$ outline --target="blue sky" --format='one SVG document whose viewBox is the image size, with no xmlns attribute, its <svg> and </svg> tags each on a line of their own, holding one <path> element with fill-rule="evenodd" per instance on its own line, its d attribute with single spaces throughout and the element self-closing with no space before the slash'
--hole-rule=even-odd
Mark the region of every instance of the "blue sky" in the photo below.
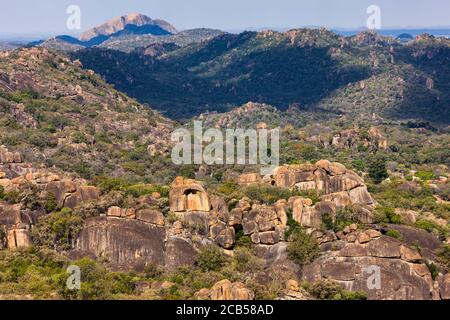
<svg viewBox="0 0 450 320">
<path fill-rule="evenodd" d="M 180 30 L 199 27 L 208 27 L 231 31 L 249 28 L 284 27 L 291 28 L 312 25 L 316 26 L 354 28 L 364 26 L 367 18 L 366 10 L 369 5 L 375 4 L 381 7 L 383 27 L 402 27 L 415 26 L 426 27 L 450 25 L 450 0 L 444 0 L 290 0 L 102 0 L 2 0 L 0 4 L 0 35 L 22 34 L 27 35 L 50 34 L 71 34 L 66 28 L 66 8 L 73 4 L 79 5 L 82 13 L 82 31 L 109 19 L 130 12 L 138 12 L 146 14 L 153 18 L 161 18 L 167 20 Z"/>
</svg>

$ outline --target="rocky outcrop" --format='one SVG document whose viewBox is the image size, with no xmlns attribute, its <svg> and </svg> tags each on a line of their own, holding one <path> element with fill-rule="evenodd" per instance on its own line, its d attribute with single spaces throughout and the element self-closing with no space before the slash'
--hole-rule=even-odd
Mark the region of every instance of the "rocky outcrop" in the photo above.
<svg viewBox="0 0 450 320">
<path fill-rule="evenodd" d="M 4 146 L 0 146 L 0 164 L 20 163 L 22 162 L 22 158 L 19 152 L 10 152 Z"/>
<path fill-rule="evenodd" d="M 32 186 L 39 192 L 43 194 L 52 194 L 55 198 L 58 208 L 67 207 L 73 209 L 82 203 L 99 199 L 101 193 L 99 189 L 93 186 L 87 186 L 85 180 L 74 178 L 67 174 L 53 169 L 48 169 L 44 167 L 37 167 L 29 163 L 23 163 L 21 155 L 18 153 L 9 152 L 6 148 L 0 146 L 0 185 L 4 188 L 5 192 L 20 192 Z"/>
<path fill-rule="evenodd" d="M 246 287 L 244 283 L 238 282 L 233 283 L 227 279 L 221 281 L 217 283 L 210 289 L 202 289 L 194 294 L 194 299 L 199 300 L 210 300 L 221 301 L 238 300 L 242 301 L 249 300 L 254 300 L 255 296 L 254 292 Z"/>
<path fill-rule="evenodd" d="M 66 197 L 63 206 L 67 207 L 72 209 L 76 207 L 81 203 L 99 199 L 101 193 L 99 189 L 95 187 L 91 186 L 81 186 L 77 188 L 75 192 Z"/>
<path fill-rule="evenodd" d="M 262 183 L 269 183 L 276 186 L 285 188 L 296 189 L 303 191 L 312 191 L 320 195 L 320 202 L 315 204 L 309 199 L 301 197 L 294 197 L 289 199 L 287 208 L 292 209 L 293 217 L 298 223 L 307 228 L 320 228 L 322 223 L 322 217 L 327 214 L 334 218 L 338 210 L 351 206 L 356 212 L 357 216 L 362 223 L 369 223 L 373 222 L 373 216 L 372 211 L 375 203 L 368 191 L 366 186 L 362 178 L 352 171 L 345 168 L 342 164 L 330 162 L 326 160 L 321 160 L 314 165 L 308 164 L 284 166 L 275 169 L 272 175 L 264 178 Z M 245 181 L 250 183 L 251 179 L 247 179 L 247 175 L 239 177 L 239 181 Z M 248 229 L 252 226 L 248 224 Z"/>
<path fill-rule="evenodd" d="M 81 232 L 72 253 L 73 257 L 89 255 L 99 258 L 104 258 L 112 268 L 127 270 L 143 270 L 148 264 L 162 266 L 170 269 L 174 269 L 181 266 L 194 264 L 197 252 L 189 238 L 193 236 L 185 231 L 183 226 L 175 222 L 172 228 L 166 228 L 163 213 L 157 209 L 142 209 L 110 207 L 107 212 L 106 216 L 88 219 Z"/>
<path fill-rule="evenodd" d="M 11 249 L 20 248 L 27 248 L 32 246 L 30 231 L 27 225 L 20 225 L 22 226 L 17 226 L 7 231 L 7 248 Z"/>
<path fill-rule="evenodd" d="M 314 191 L 323 196 L 322 199 L 328 202 L 333 202 L 339 207 L 350 205 L 373 205 L 374 201 L 368 191 L 363 179 L 354 172 L 345 168 L 342 164 L 325 160 L 321 160 L 314 164 L 288 165 L 276 168 L 270 176 L 264 177 L 262 182 L 280 187 L 305 191 Z M 240 176 L 237 181 L 244 185 L 259 183 L 260 179 L 258 179 L 256 174 L 246 174 Z"/>
<path fill-rule="evenodd" d="M 130 269 L 142 270 L 150 263 L 157 265 L 164 265 L 165 261 L 165 244 L 166 232 L 164 228 L 149 224 L 136 220 L 113 217 L 108 216 L 89 219 L 82 230 L 76 243 L 75 249 L 72 253 L 73 256 L 82 256 L 91 255 L 97 258 L 106 260 L 113 268 L 129 270 Z"/>
<path fill-rule="evenodd" d="M 190 266 L 194 264 L 197 253 L 193 246 L 186 239 L 178 237 L 170 237 L 166 243 L 165 248 L 165 258 L 164 263 L 166 268 L 170 270 L 176 269 L 178 267 L 188 265 Z"/>
<path fill-rule="evenodd" d="M 439 294 L 436 290 L 429 270 L 426 265 L 422 263 L 422 257 L 418 251 L 407 246 L 395 239 L 383 236 L 376 230 L 357 230 L 352 232 L 337 234 L 338 240 L 333 241 L 322 244 L 323 254 L 311 264 L 302 269 L 302 278 L 307 281 L 332 280 L 341 284 L 348 290 L 365 292 L 370 300 L 427 300 L 436 298 Z"/>
<path fill-rule="evenodd" d="M 80 40 L 87 41 L 93 38 L 100 36 L 109 36 L 115 33 L 125 29 L 126 25 L 144 26 L 149 25 L 158 26 L 169 33 L 177 33 L 177 30 L 167 22 L 162 20 L 154 20 L 149 17 L 142 14 L 135 13 L 131 13 L 123 16 L 112 19 L 99 26 L 86 31 L 80 36 Z"/>
<path fill-rule="evenodd" d="M 186 179 L 182 177 L 177 177 L 171 185 L 169 197 L 170 205 L 170 211 L 175 212 L 190 212 L 194 211 L 209 212 L 211 209 L 208 197 L 208 195 L 201 184 L 194 180 Z"/>
<path fill-rule="evenodd" d="M 244 235 L 250 236 L 251 239 L 254 244 L 260 244 L 273 245 L 283 240 L 287 221 L 287 213 L 286 215 L 287 204 L 285 200 L 280 200 L 275 206 L 259 205 L 255 205 L 248 211 L 242 211 L 242 224 Z"/>
<path fill-rule="evenodd" d="M 21 248 L 26 248 L 31 246 L 32 244 L 30 233 L 31 225 L 36 222 L 37 216 L 27 210 L 23 210 L 21 204 L 11 205 L 4 202 L 0 201 L 0 231 L 4 231 L 5 239 L 0 239 L 0 248 L 3 242 L 8 249 Z"/>
<path fill-rule="evenodd" d="M 435 261 L 436 257 L 435 252 L 443 246 L 442 242 L 435 235 L 424 230 L 405 225 L 387 225 L 382 228 L 382 232 L 386 233 L 390 230 L 394 230 L 398 232 L 403 243 L 404 243 L 410 246 L 417 246 L 421 248 L 421 253 L 423 257 L 431 261 Z"/>
</svg>

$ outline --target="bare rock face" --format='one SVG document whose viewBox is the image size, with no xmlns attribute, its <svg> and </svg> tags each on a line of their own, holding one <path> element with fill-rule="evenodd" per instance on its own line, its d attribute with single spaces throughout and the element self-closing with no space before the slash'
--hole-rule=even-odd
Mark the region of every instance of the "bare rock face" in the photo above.
<svg viewBox="0 0 450 320">
<path fill-rule="evenodd" d="M 192 245 L 185 239 L 176 237 L 172 237 L 167 241 L 165 249 L 165 267 L 171 270 L 181 266 L 189 265 L 193 265 L 195 262 L 196 252 Z"/>
<path fill-rule="evenodd" d="M 211 208 L 209 200 L 208 195 L 201 184 L 195 180 L 187 179 L 181 177 L 177 177 L 171 185 L 170 193 L 169 194 L 170 210 L 173 212 L 189 212 L 193 211 L 208 212 L 212 209 Z"/>
<path fill-rule="evenodd" d="M 272 183 L 279 187 L 292 188 L 297 188 L 305 191 L 312 190 L 325 196 L 325 201 L 335 201 L 337 205 L 346 205 L 350 204 L 367 205 L 373 205 L 374 201 L 368 192 L 366 187 L 362 178 L 352 171 L 345 168 L 342 164 L 336 163 L 332 163 L 326 160 L 320 160 L 314 165 L 308 164 L 284 166 L 275 169 L 272 178 Z"/>
<path fill-rule="evenodd" d="M 3 146 L 0 146 L 0 164 L 20 163 L 22 162 L 22 158 L 20 154 L 20 153 L 15 152 L 11 152 Z"/>
<path fill-rule="evenodd" d="M 164 226 L 165 222 L 164 217 L 161 211 L 156 209 L 144 209 L 142 210 L 138 210 L 136 213 L 136 219 L 145 222 L 160 226 Z"/>
<path fill-rule="evenodd" d="M 82 256 L 91 255 L 98 258 L 106 258 L 109 263 L 113 268 L 129 270 L 130 269 L 142 270 L 149 263 L 153 263 L 157 265 L 164 265 L 165 261 L 165 242 L 166 232 L 164 228 L 159 227 L 136 220 L 111 217 L 99 217 L 87 220 L 83 229 L 76 243 L 76 249 L 73 254 Z"/>
<path fill-rule="evenodd" d="M 255 296 L 254 292 L 249 289 L 242 283 L 238 282 L 232 283 L 227 279 L 219 282 L 214 285 L 210 290 L 206 289 L 203 289 L 197 292 L 194 296 L 195 299 L 200 300 L 205 300 L 226 301 L 235 300 L 239 301 L 254 300 Z"/>
<path fill-rule="evenodd" d="M 382 229 L 386 232 L 390 230 L 394 230 L 400 233 L 401 237 L 403 243 L 410 246 L 418 245 L 421 249 L 421 253 L 423 257 L 433 261 L 436 257 L 435 252 L 443 246 L 442 242 L 434 235 L 424 230 L 405 225 L 388 225 Z"/>
<path fill-rule="evenodd" d="M 7 246 L 9 249 L 20 248 L 27 248 L 32 246 L 31 236 L 30 235 L 30 231 L 26 226 L 22 226 L 20 229 L 19 227 L 8 230 L 7 235 Z"/>
<path fill-rule="evenodd" d="M 11 205 L 0 201 L 0 230 L 4 232 L 6 239 L 0 239 L 0 247 L 2 247 L 4 243 L 8 249 L 21 248 L 27 248 L 32 246 L 32 243 L 30 233 L 30 227 L 37 217 L 30 212 L 22 209 L 21 204 Z"/>
<path fill-rule="evenodd" d="M 302 279 L 313 282 L 326 279 L 335 281 L 341 284 L 348 290 L 365 292 L 370 300 L 429 300 L 436 296 L 436 290 L 429 270 L 422 262 L 422 257 L 418 251 L 404 245 L 398 240 L 383 236 L 375 230 L 362 231 L 358 230 L 349 233 L 338 240 L 321 247 L 325 250 L 321 256 L 302 270 Z"/>
<path fill-rule="evenodd" d="M 253 243 L 258 244 L 268 244 L 272 245 L 277 243 L 283 239 L 283 234 L 286 227 L 287 220 L 286 209 L 287 205 L 283 202 L 278 202 L 275 206 L 261 205 L 254 205 L 250 211 L 243 212 L 242 226 L 243 228 L 244 234 L 251 237 Z"/>
<path fill-rule="evenodd" d="M 220 245 L 222 248 L 227 249 L 231 249 L 234 247 L 235 241 L 235 229 L 232 227 L 222 229 L 219 234 L 216 238 L 216 243 Z"/>
<path fill-rule="evenodd" d="M 165 223 L 162 213 L 155 209 L 147 209 L 137 210 L 133 208 L 126 209 L 117 207 L 110 207 L 106 216 L 88 219 L 85 224 L 77 240 L 75 247 L 71 254 L 76 258 L 88 255 L 98 258 L 105 258 L 110 266 L 114 269 L 125 270 L 136 270 L 141 271 L 149 264 L 161 266 L 171 269 L 186 265 L 193 265 L 197 253 L 188 237 L 183 237 L 180 230 L 180 236 L 172 235 L 176 233 L 164 227 Z"/>
<path fill-rule="evenodd" d="M 0 201 L 0 225 L 3 225 L 7 227 L 11 227 L 17 224 L 22 222 L 21 208 L 21 204 L 15 205 L 11 205 L 7 203 L 3 202 Z"/>
<path fill-rule="evenodd" d="M 81 186 L 77 188 L 76 192 L 70 195 L 66 198 L 64 202 L 64 206 L 72 209 L 76 207 L 80 204 L 84 202 L 86 202 L 98 199 L 100 196 L 101 191 L 97 188 L 92 186 Z"/>
<path fill-rule="evenodd" d="M 444 276 L 441 276 L 439 280 L 440 290 L 440 295 L 441 299 L 446 300 L 450 300 L 450 273 L 449 273 Z"/>
</svg>

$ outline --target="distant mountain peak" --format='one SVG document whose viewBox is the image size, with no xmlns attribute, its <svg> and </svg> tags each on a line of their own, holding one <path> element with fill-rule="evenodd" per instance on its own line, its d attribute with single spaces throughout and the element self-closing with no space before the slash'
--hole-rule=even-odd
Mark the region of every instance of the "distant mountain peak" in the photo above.
<svg viewBox="0 0 450 320">
<path fill-rule="evenodd" d="M 127 26 L 132 25 L 140 27 L 149 25 L 158 26 L 163 29 L 172 34 L 177 33 L 177 29 L 167 22 L 163 20 L 159 19 L 154 20 L 146 15 L 138 13 L 131 13 L 123 16 L 117 17 L 110 20 L 106 22 L 101 25 L 88 30 L 81 35 L 80 38 L 81 41 L 88 41 L 96 37 L 101 36 L 109 36 L 126 29 Z"/>
</svg>

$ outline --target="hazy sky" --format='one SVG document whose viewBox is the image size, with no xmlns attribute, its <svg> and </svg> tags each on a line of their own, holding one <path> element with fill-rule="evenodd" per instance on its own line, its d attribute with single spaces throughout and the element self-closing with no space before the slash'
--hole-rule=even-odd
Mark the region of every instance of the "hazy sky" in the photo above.
<svg viewBox="0 0 450 320">
<path fill-rule="evenodd" d="M 131 12 L 138 12 L 146 14 L 153 18 L 159 18 L 167 20 L 180 30 L 199 27 L 216 28 L 229 31 L 250 28 L 275 27 L 287 27 L 316 26 L 353 28 L 365 26 L 367 18 L 366 10 L 369 5 L 375 4 L 381 8 L 383 28 L 392 27 L 420 26 L 425 27 L 450 25 L 450 0 L 38 0 L 0 0 L 0 35 L 21 34 L 74 34 L 66 28 L 67 15 L 66 10 L 69 5 L 79 5 L 82 13 L 82 31 L 116 16 Z"/>
</svg>

